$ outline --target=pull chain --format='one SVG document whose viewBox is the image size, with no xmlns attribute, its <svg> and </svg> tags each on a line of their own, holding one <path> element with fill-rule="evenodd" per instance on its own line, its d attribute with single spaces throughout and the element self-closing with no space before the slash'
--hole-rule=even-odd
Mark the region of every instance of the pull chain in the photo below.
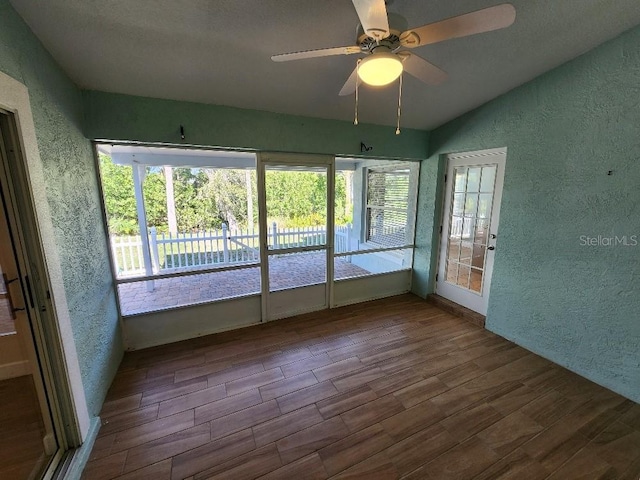
<svg viewBox="0 0 640 480">
<path fill-rule="evenodd" d="M 401 108 L 402 88 L 403 78 L 403 74 L 401 74 L 399 78 L 399 95 L 398 99 L 397 120 L 397 127 L 395 132 L 396 136 L 400 134 L 400 126 Z"/>
<path fill-rule="evenodd" d="M 359 90 L 359 68 L 361 60 L 362 59 L 358 59 L 357 61 L 356 72 L 356 77 L 355 98 L 355 110 L 354 125 L 358 125 L 358 112 Z"/>
</svg>

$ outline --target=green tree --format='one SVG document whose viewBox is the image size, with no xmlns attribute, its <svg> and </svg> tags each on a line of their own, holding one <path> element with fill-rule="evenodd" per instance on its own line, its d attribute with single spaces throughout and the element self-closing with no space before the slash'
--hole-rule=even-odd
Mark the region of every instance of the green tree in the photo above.
<svg viewBox="0 0 640 480">
<path fill-rule="evenodd" d="M 143 195 L 148 227 L 156 227 L 159 232 L 168 232 L 166 189 L 166 183 L 163 171 L 158 167 L 147 167 L 146 174 L 143 184 Z"/>
<path fill-rule="evenodd" d="M 218 228 L 221 223 L 216 208 L 215 199 L 208 194 L 208 187 L 209 179 L 204 169 L 194 168 L 174 168 L 173 172 L 174 184 L 174 193 L 178 230 L 182 232 L 190 232 Z"/>
<path fill-rule="evenodd" d="M 245 170 L 202 168 L 173 168 L 174 197 L 178 229 L 181 233 L 220 228 L 224 221 L 233 229 L 253 227 L 257 222 L 256 170 L 250 172 L 248 190 Z M 326 225 L 327 176 L 316 172 L 268 170 L 266 176 L 267 209 L 270 222 L 275 221 L 283 228 Z M 139 233 L 136 205 L 133 182 L 132 167 L 115 165 L 107 155 L 100 155 L 100 167 L 110 234 L 131 235 Z M 161 167 L 147 167 L 143 188 L 143 193 L 148 226 L 156 227 L 160 233 L 168 231 L 166 188 L 164 172 Z M 351 213 L 348 209 L 345 173 L 339 171 L 335 179 L 336 202 L 335 207 L 336 223 L 341 224 L 351 221 Z M 252 218 L 247 218 L 249 194 L 252 201 Z"/>
<path fill-rule="evenodd" d="M 114 164 L 108 156 L 100 154 L 99 159 L 101 177 L 105 203 L 105 207 L 110 234 L 125 235 L 135 235 L 139 232 L 133 183 L 132 170 L 130 166 L 122 166 Z"/>
</svg>

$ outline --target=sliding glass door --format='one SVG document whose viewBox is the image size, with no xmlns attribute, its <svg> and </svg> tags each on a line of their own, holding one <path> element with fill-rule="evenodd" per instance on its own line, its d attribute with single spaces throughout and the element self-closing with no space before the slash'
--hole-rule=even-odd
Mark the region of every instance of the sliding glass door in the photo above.
<svg viewBox="0 0 640 480">
<path fill-rule="evenodd" d="M 262 276 L 262 318 L 268 320 L 287 317 L 296 314 L 328 308 L 331 302 L 331 287 L 333 276 L 333 250 L 334 228 L 333 216 L 334 158 L 329 156 L 305 156 L 278 154 L 259 154 L 258 171 Z"/>
</svg>

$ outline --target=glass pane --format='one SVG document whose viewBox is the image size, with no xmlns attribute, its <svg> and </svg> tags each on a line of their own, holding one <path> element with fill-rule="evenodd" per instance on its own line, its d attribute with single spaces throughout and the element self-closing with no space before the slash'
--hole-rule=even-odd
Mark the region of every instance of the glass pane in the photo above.
<svg viewBox="0 0 640 480">
<path fill-rule="evenodd" d="M 454 216 L 462 216 L 464 211 L 464 207 L 465 195 L 464 193 L 455 193 L 454 196 L 452 212 Z"/>
<path fill-rule="evenodd" d="M 170 149 L 157 147 L 110 146 L 99 145 L 100 172 L 111 245 L 117 278 L 125 278 L 174 272 L 178 269 L 186 271 L 197 271 L 199 267 L 214 267 L 220 264 L 233 264 L 259 261 L 259 250 L 257 219 L 256 162 L 254 154 L 235 153 L 239 168 L 226 168 L 229 153 L 209 150 Z M 174 165 L 138 167 L 137 153 L 143 153 L 152 165 L 175 161 Z M 138 187 L 144 202 L 145 218 L 139 218 L 136 193 Z M 204 165 L 196 168 L 190 165 Z"/>
<path fill-rule="evenodd" d="M 467 217 L 475 217 L 477 212 L 478 196 L 477 194 L 467 194 L 466 197 L 465 202 L 464 215 Z"/>
<path fill-rule="evenodd" d="M 359 240 L 359 236 L 354 229 L 353 217 L 354 215 L 354 170 L 340 170 L 347 167 L 340 162 L 336 160 L 335 187 L 335 224 L 334 229 L 335 233 L 334 244 L 334 249 L 335 253 L 342 253 L 358 249 Z"/>
<path fill-rule="evenodd" d="M 458 264 L 455 262 L 447 262 L 446 270 L 445 274 L 446 280 L 446 282 L 453 284 L 456 284 L 457 280 L 458 272 Z"/>
<path fill-rule="evenodd" d="M 398 250 L 370 253 L 360 253 L 347 256 L 335 257 L 334 262 L 334 277 L 336 280 L 397 271 L 411 268 L 412 264 L 412 249 L 402 249 Z"/>
<path fill-rule="evenodd" d="M 488 233 L 488 225 L 489 223 L 487 219 L 477 219 L 476 221 L 474 242 L 487 245 Z"/>
<path fill-rule="evenodd" d="M 225 223 L 221 229 L 189 233 L 157 233 L 152 230 L 150 237 L 150 243 L 152 255 L 152 262 L 158 272 L 162 273 L 166 271 L 193 270 L 199 267 L 214 267 L 228 264 L 249 263 L 256 263 L 260 261 L 259 246 L 259 236 L 257 230 L 237 229 L 228 228 Z M 113 248 L 126 259 L 126 255 L 122 255 L 123 247 Z"/>
<path fill-rule="evenodd" d="M 473 255 L 472 266 L 480 269 L 484 269 L 484 263 L 486 248 L 484 245 L 474 244 L 473 247 Z"/>
<path fill-rule="evenodd" d="M 457 281 L 457 285 L 462 287 L 465 288 L 469 288 L 469 281 L 470 267 L 461 265 L 459 267 Z"/>
<path fill-rule="evenodd" d="M 327 257 L 325 250 L 317 252 L 305 252 L 301 253 L 269 255 L 269 290 L 274 291 L 317 284 L 326 282 L 326 267 Z"/>
<path fill-rule="evenodd" d="M 480 293 L 482 289 L 483 271 L 473 269 L 471 270 L 470 285 L 470 290 Z"/>
<path fill-rule="evenodd" d="M 472 240 L 475 223 L 475 219 L 473 218 L 464 218 L 462 234 L 462 239 L 465 240 Z"/>
<path fill-rule="evenodd" d="M 268 245 L 270 249 L 292 248 L 313 245 L 326 245 L 327 207 L 327 177 L 326 168 L 298 167 L 294 170 L 289 167 L 276 167 L 268 166 L 265 173 L 268 238 Z"/>
<path fill-rule="evenodd" d="M 461 168 L 455 168 L 454 177 L 455 175 L 455 192 L 464 192 L 466 185 L 466 176 L 467 170 L 466 166 Z"/>
<path fill-rule="evenodd" d="M 35 383 L 41 380 L 31 375 L 23 375 L 13 378 L 0 380 L 0 408 L 2 408 L 2 420 L 0 424 L 0 447 L 2 454 L 2 461 L 0 465 L 0 478 L 11 480 L 41 479 L 51 457 L 45 452 L 43 440 L 47 434 Z"/>
<path fill-rule="evenodd" d="M 454 240 L 450 239 L 448 247 L 447 257 L 450 260 L 458 261 L 460 252 L 460 246 L 461 244 L 459 240 Z"/>
<path fill-rule="evenodd" d="M 377 244 L 373 248 L 401 246 L 410 243 L 407 233 L 407 221 L 406 206 L 404 210 L 396 210 L 389 208 L 367 207 L 367 241 Z"/>
<path fill-rule="evenodd" d="M 459 261 L 461 264 L 470 265 L 472 259 L 473 247 L 471 242 L 466 242 L 462 241 L 460 249 L 460 256 Z"/>
<path fill-rule="evenodd" d="M 0 362 L 3 367 L 3 375 L 0 379 L 0 479 L 42 479 L 52 457 L 58 450 L 48 403 L 45 397 L 38 395 L 38 391 L 46 392 L 37 359 L 26 353 L 32 351 L 36 353 L 36 347 L 28 325 L 29 320 L 25 311 L 17 311 L 17 326 L 12 318 L 11 299 L 19 307 L 26 305 L 29 301 L 22 295 L 15 255 L 17 245 L 12 242 L 16 231 L 9 230 L 12 226 L 4 212 L 13 210 L 12 205 L 4 202 L 7 197 L 4 188 L 0 197 L 0 244 L 2 249 L 0 253 L 0 279 L 3 273 L 8 276 L 7 284 L 0 280 Z M 48 442 L 42 442 L 49 435 Z M 17 280 L 9 282 L 13 277 Z"/>
<path fill-rule="evenodd" d="M 150 281 L 142 281 L 120 284 L 118 290 L 122 314 L 129 315 L 200 303 L 246 295 L 260 293 L 261 284 L 259 267 L 234 270 L 161 279 Z"/>
<path fill-rule="evenodd" d="M 414 243 L 415 211 L 418 178 L 420 163 L 348 158 L 335 158 L 335 223 L 334 252 L 339 253 L 353 252 L 384 248 L 398 248 Z"/>
<path fill-rule="evenodd" d="M 450 238 L 462 238 L 463 234 L 464 218 L 455 216 L 457 217 L 452 217 L 451 221 L 450 230 Z"/>
<path fill-rule="evenodd" d="M 478 211 L 478 218 L 489 218 L 491 212 L 492 200 L 493 194 L 479 194 Z"/>
<path fill-rule="evenodd" d="M 15 333 L 15 324 L 11 314 L 9 303 L 7 290 L 0 271 L 0 335 Z"/>
<path fill-rule="evenodd" d="M 472 167 L 474 168 L 469 168 L 468 173 L 468 177 L 466 189 L 467 192 L 475 193 L 479 191 L 480 178 L 481 172 L 481 167 Z"/>
<path fill-rule="evenodd" d="M 482 192 L 493 192 L 494 185 L 496 172 L 496 166 L 486 166 L 482 168 L 482 174 L 480 190 Z"/>
</svg>

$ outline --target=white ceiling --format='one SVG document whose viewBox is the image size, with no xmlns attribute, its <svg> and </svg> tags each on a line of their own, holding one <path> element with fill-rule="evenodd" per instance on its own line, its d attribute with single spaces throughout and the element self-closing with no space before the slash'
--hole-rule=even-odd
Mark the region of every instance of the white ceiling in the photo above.
<svg viewBox="0 0 640 480">
<path fill-rule="evenodd" d="M 136 95 L 198 102 L 341 120 L 353 120 L 354 96 L 338 97 L 338 92 L 355 66 L 356 56 L 338 56 L 283 63 L 271 62 L 271 54 L 354 44 L 358 18 L 350 0 L 134 0 L 10 0 L 13 5 L 70 77 L 82 88 Z M 640 2 L 636 0 L 513 0 L 517 13 L 515 24 L 507 29 L 418 48 L 412 51 L 447 71 L 450 78 L 440 87 L 427 86 L 406 75 L 403 90 L 403 126 L 429 130 L 454 118 L 640 24 Z M 387 9 L 405 16 L 411 28 L 500 3 L 502 0 L 391 0 Z M 360 122 L 395 125 L 397 87 L 371 88 L 361 89 Z"/>
</svg>

